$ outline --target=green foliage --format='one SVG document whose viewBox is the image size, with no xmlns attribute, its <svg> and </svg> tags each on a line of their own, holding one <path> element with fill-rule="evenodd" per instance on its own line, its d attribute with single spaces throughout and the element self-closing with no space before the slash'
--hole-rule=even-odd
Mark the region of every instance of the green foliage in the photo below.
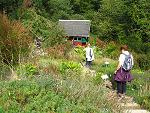
<svg viewBox="0 0 150 113">
<path fill-rule="evenodd" d="M 141 56 L 140 54 L 137 60 L 140 68 L 144 70 L 149 70 L 150 68 L 150 55 L 148 53 L 147 55 L 143 54 Z"/>
<path fill-rule="evenodd" d="M 1 0 L 0 3 L 0 11 L 7 11 L 5 12 L 10 13 L 16 11 L 16 9 L 20 7 L 22 5 L 23 1 L 24 0 L 6 0 L 8 1 L 4 0 Z"/>
<path fill-rule="evenodd" d="M 132 73 L 134 77 L 134 79 L 131 83 L 127 85 L 127 94 L 134 97 L 135 101 L 141 105 L 143 107 L 149 110 L 150 110 L 149 102 L 150 100 L 149 95 L 150 97 L 150 90 L 149 85 L 150 87 L 149 79 L 150 81 L 150 76 L 148 70 L 147 72 L 143 72 L 138 70 L 133 70 Z"/>
<path fill-rule="evenodd" d="M 109 57 L 114 59 L 118 59 L 119 54 L 120 52 L 119 51 L 119 47 L 113 42 L 108 44 L 107 45 L 105 48 L 103 54 L 104 52 L 104 56 Z"/>
<path fill-rule="evenodd" d="M 102 10 L 100 10 L 100 12 L 102 16 L 100 23 L 98 24 L 100 27 L 102 31 L 103 32 L 99 35 L 102 37 L 109 40 L 114 40 L 118 41 L 123 44 L 127 44 L 133 49 L 137 52 L 141 52 L 142 53 L 147 52 L 146 50 L 142 51 L 143 44 L 147 44 L 149 41 L 149 31 L 145 30 L 148 29 L 149 29 L 149 13 L 147 13 L 147 9 L 149 6 L 150 2 L 146 0 L 132 1 L 113 0 L 103 0 L 102 3 Z M 101 21 L 105 24 L 100 24 L 101 22 Z"/>
<path fill-rule="evenodd" d="M 85 59 L 85 52 L 83 47 L 79 46 L 75 48 L 74 47 L 74 51 L 77 53 L 78 57 L 82 57 L 81 58 Z"/>
<path fill-rule="evenodd" d="M 67 77 L 71 76 L 71 77 L 75 76 L 79 76 L 81 73 L 81 68 L 80 64 L 77 63 L 72 61 L 65 61 L 61 63 L 60 66 L 60 72 L 65 76 L 63 77 Z"/>
<path fill-rule="evenodd" d="M 80 14 L 87 12 L 91 10 L 98 11 L 98 10 L 100 7 L 100 0 L 92 0 L 94 1 L 88 0 L 71 0 L 72 10 L 76 13 L 80 13 L 78 14 L 82 13 Z"/>
<path fill-rule="evenodd" d="M 32 64 L 23 64 L 25 65 L 21 64 L 17 69 L 17 74 L 22 77 L 34 77 L 32 76 L 38 73 L 38 70 L 36 66 Z"/>
<path fill-rule="evenodd" d="M 105 95 L 107 91 L 102 88 L 99 87 L 101 86 L 94 86 L 90 81 L 86 79 L 86 80 L 79 81 L 79 79 L 68 79 L 64 81 L 65 80 L 55 80 L 51 77 L 47 75 L 43 75 L 43 76 L 35 78 L 36 79 L 26 80 L 17 81 L 5 82 L 0 82 L 0 87 L 1 91 L 0 96 L 0 109 L 1 111 L 10 112 L 18 112 L 22 113 L 27 112 L 42 112 L 47 113 L 45 112 L 61 113 L 70 112 L 85 113 L 90 112 L 95 113 L 99 113 L 103 112 L 110 113 L 113 111 L 120 112 L 115 109 L 111 103 L 106 101 L 106 95 Z M 94 97 L 96 96 L 97 98 Z"/>
<path fill-rule="evenodd" d="M 40 37 L 42 39 L 43 43 L 42 43 L 44 47 L 49 47 L 53 46 L 57 44 L 64 43 L 65 39 L 64 40 L 64 35 L 63 31 L 60 26 L 57 25 L 57 23 L 55 23 L 37 14 L 34 9 L 27 9 L 29 10 L 25 10 L 24 14 L 23 12 L 22 20 L 23 24 L 29 29 L 33 36 L 34 37 Z"/>
<path fill-rule="evenodd" d="M 93 50 L 94 50 L 94 54 L 96 58 L 98 58 L 102 56 L 103 54 L 103 50 L 100 48 L 95 46 Z"/>
<path fill-rule="evenodd" d="M 73 14 L 75 15 L 71 15 L 70 18 L 72 20 L 85 20 L 85 17 L 83 15 L 77 14 Z"/>
<path fill-rule="evenodd" d="M 36 8 L 41 10 L 42 11 L 38 11 L 40 15 L 45 16 L 47 18 L 49 18 L 53 20 L 54 21 L 58 21 L 60 19 L 69 19 L 69 17 L 72 13 L 72 9 L 71 11 L 72 6 L 70 5 L 70 1 L 68 0 L 39 0 L 41 1 L 37 0 L 33 0 L 34 5 Z"/>
<path fill-rule="evenodd" d="M 98 72 L 98 74 L 97 72 L 95 77 L 93 77 L 93 82 L 96 86 L 97 85 L 102 83 L 102 78 L 100 77 L 104 74 L 102 72 Z"/>
</svg>

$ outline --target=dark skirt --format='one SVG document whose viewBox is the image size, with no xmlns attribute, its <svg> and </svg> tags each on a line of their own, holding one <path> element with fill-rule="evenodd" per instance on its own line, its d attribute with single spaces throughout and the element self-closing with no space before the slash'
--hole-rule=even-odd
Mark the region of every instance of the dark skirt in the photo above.
<svg viewBox="0 0 150 113">
<path fill-rule="evenodd" d="M 130 71 L 125 71 L 124 69 L 120 68 L 116 73 L 114 76 L 114 80 L 116 81 L 125 82 L 131 82 L 129 81 L 133 80 L 133 78 L 131 74 L 130 75 Z"/>
</svg>

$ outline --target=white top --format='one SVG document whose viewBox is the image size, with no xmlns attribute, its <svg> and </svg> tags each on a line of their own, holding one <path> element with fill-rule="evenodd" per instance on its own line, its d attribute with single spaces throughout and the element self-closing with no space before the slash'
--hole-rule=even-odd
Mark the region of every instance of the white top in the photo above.
<svg viewBox="0 0 150 113">
<path fill-rule="evenodd" d="M 94 60 L 94 53 L 92 48 L 91 47 L 87 47 L 85 48 L 87 61 L 91 61 Z M 90 52 L 91 50 L 91 54 L 90 56 Z M 91 56 L 92 56 L 92 57 L 91 58 Z"/>
<path fill-rule="evenodd" d="M 123 54 L 120 54 L 119 61 L 119 62 L 121 65 L 122 67 L 125 60 L 125 55 L 124 54 L 128 55 L 131 54 L 127 51 L 124 51 Z M 134 65 L 133 57 L 131 53 L 132 65 Z"/>
</svg>

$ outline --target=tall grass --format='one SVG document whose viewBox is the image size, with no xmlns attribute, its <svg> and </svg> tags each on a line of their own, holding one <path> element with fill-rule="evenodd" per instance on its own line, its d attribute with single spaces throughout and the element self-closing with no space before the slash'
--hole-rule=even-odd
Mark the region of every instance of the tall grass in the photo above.
<svg viewBox="0 0 150 113">
<path fill-rule="evenodd" d="M 0 14 L 0 62 L 5 64 L 6 65 L 10 66 L 11 68 L 16 65 L 20 63 L 23 59 L 24 58 L 28 56 L 30 52 L 30 45 L 32 41 L 31 37 L 30 37 L 29 33 L 23 26 L 19 21 L 12 21 L 8 19 L 7 15 L 3 14 Z"/>
</svg>

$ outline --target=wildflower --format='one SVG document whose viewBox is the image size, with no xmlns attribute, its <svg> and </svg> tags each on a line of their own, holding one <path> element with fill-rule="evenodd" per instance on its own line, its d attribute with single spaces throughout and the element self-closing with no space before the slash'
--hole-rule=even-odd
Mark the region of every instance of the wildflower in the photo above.
<svg viewBox="0 0 150 113">
<path fill-rule="evenodd" d="M 105 61 L 105 65 L 109 65 L 110 63 L 107 61 Z"/>
<path fill-rule="evenodd" d="M 105 74 L 100 77 L 104 80 L 105 80 L 109 78 L 107 74 Z"/>
</svg>

